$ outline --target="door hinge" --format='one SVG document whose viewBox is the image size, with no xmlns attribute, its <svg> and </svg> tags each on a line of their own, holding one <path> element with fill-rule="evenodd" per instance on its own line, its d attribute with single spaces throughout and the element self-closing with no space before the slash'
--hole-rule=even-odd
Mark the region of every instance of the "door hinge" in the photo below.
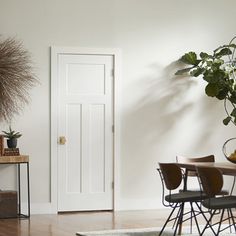
<svg viewBox="0 0 236 236">
<path fill-rule="evenodd" d="M 113 68 L 111 71 L 111 76 L 114 77 L 115 72 Z"/>
<path fill-rule="evenodd" d="M 115 132 L 115 128 L 113 124 L 112 126 L 112 132 L 114 133 Z"/>
<path fill-rule="evenodd" d="M 111 185 L 112 189 L 114 189 L 114 182 L 112 182 Z"/>
</svg>

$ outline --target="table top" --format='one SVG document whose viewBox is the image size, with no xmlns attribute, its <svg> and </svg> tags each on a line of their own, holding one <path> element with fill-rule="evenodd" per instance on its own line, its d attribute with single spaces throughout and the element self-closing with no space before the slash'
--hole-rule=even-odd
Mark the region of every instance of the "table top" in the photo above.
<svg viewBox="0 0 236 236">
<path fill-rule="evenodd" d="M 18 156 L 0 156 L 0 164 L 7 164 L 22 163 L 28 163 L 29 161 L 29 156 L 27 155 L 20 155 Z"/>
<path fill-rule="evenodd" d="M 191 163 L 176 163 L 179 167 L 188 169 L 189 170 L 196 170 L 194 169 L 198 166 L 215 167 L 221 170 L 224 175 L 231 175 L 236 176 L 236 164 L 234 164 L 230 162 L 195 162 Z"/>
</svg>

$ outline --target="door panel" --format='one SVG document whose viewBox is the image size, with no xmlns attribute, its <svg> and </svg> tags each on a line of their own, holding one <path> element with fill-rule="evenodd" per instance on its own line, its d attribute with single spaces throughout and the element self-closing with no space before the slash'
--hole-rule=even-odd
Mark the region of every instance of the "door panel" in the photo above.
<svg viewBox="0 0 236 236">
<path fill-rule="evenodd" d="M 59 65 L 58 69 L 59 77 L 59 97 L 58 101 L 59 105 L 58 130 L 59 136 L 66 136 L 67 141 L 65 145 L 58 145 L 58 211 L 64 211 L 95 210 L 107 210 L 113 208 L 113 191 L 112 187 L 113 177 L 113 135 L 112 131 L 113 119 L 113 78 L 112 74 L 113 68 L 113 57 L 108 55 L 99 55 L 63 54 L 58 57 Z"/>
<path fill-rule="evenodd" d="M 90 119 L 91 124 L 90 135 L 91 141 L 90 139 L 91 161 L 92 159 L 91 168 L 91 192 L 96 193 L 101 193 L 105 191 L 105 157 L 104 147 L 105 143 L 105 137 L 104 133 L 105 127 L 104 111 L 105 106 L 100 104 L 101 105 L 92 105 L 90 108 Z"/>
<path fill-rule="evenodd" d="M 68 87 L 68 92 L 72 94 L 104 94 L 105 90 L 104 71 L 104 65 L 88 64 L 80 64 L 76 63 L 78 64 L 69 64 L 67 69 L 68 73 L 67 77 L 68 79 L 67 83 Z"/>
<path fill-rule="evenodd" d="M 68 103 L 66 112 L 67 118 L 67 125 L 68 123 L 67 130 L 67 140 L 68 144 L 66 156 L 66 161 L 67 161 L 66 165 L 67 187 L 66 191 L 69 193 L 76 192 L 81 192 L 81 171 L 77 171 L 82 169 L 81 168 L 82 157 L 81 153 L 82 141 L 81 137 L 82 125 L 81 113 L 82 108 L 81 104 L 69 104 Z"/>
</svg>

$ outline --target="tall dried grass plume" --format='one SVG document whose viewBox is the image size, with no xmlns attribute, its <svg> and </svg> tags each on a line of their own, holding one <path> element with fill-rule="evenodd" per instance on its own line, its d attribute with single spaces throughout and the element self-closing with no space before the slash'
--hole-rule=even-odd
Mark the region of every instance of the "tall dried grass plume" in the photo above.
<svg viewBox="0 0 236 236">
<path fill-rule="evenodd" d="M 33 68 L 30 53 L 24 49 L 22 43 L 14 38 L 9 38 L 2 40 L 0 38 L 0 121 L 11 121 L 14 116 L 22 111 L 26 104 L 28 104 L 30 99 L 29 93 L 29 89 L 35 86 L 38 82 L 37 78 L 33 72 Z"/>
</svg>

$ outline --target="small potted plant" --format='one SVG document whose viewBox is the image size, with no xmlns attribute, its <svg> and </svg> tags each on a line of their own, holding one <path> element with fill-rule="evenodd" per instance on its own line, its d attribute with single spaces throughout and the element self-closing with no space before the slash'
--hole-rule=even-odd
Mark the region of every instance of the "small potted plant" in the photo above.
<svg viewBox="0 0 236 236">
<path fill-rule="evenodd" d="M 8 148 L 16 148 L 17 146 L 17 139 L 21 137 L 23 135 L 11 129 L 11 126 L 9 126 L 9 132 L 7 131 L 1 131 L 5 134 L 3 135 L 6 139 L 7 137 L 7 144 Z"/>
</svg>

